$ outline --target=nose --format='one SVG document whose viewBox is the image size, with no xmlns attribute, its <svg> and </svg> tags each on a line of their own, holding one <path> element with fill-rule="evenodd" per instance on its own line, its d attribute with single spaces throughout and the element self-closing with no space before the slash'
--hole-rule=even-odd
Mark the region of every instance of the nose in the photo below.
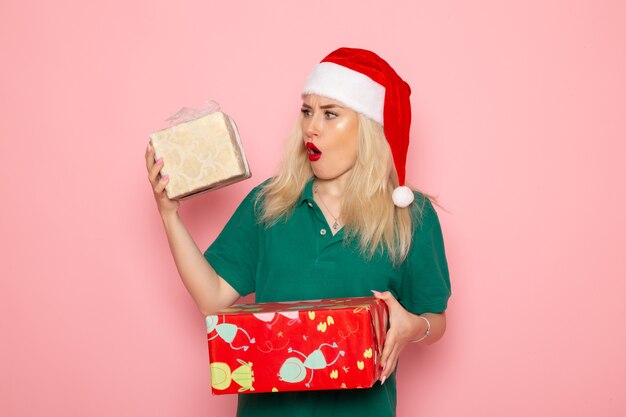
<svg viewBox="0 0 626 417">
<path fill-rule="evenodd" d="M 319 117 L 317 115 L 317 111 L 308 118 L 304 120 L 304 124 L 303 129 L 306 136 L 310 139 L 316 138 L 319 134 L 321 129 Z"/>
</svg>

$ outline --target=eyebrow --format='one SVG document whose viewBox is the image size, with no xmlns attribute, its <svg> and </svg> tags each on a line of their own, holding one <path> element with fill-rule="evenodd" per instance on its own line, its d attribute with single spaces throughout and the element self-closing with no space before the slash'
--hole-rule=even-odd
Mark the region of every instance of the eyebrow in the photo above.
<svg viewBox="0 0 626 417">
<path fill-rule="evenodd" d="M 328 109 L 336 107 L 339 108 L 346 108 L 337 104 L 329 104 L 327 105 L 320 106 L 321 109 Z M 303 102 L 302 107 L 311 108 L 312 108 L 311 106 Z"/>
</svg>

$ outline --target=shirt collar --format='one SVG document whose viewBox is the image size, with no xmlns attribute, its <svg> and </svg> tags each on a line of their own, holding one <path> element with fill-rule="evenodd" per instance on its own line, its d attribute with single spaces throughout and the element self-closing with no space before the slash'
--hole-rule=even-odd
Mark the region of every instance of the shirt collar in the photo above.
<svg viewBox="0 0 626 417">
<path fill-rule="evenodd" d="M 314 177 L 311 177 L 306 184 L 297 204 L 299 207 L 302 203 L 307 202 L 313 202 L 314 200 L 312 186 L 313 188 Z"/>
</svg>

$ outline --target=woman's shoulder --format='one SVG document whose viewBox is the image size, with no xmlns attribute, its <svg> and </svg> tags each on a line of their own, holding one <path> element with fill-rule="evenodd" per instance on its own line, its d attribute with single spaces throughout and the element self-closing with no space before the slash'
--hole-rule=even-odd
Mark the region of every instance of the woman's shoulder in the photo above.
<svg viewBox="0 0 626 417">
<path fill-rule="evenodd" d="M 414 196 L 414 201 L 410 206 L 412 218 L 416 224 L 424 227 L 434 222 L 438 222 L 438 217 L 433 202 L 437 204 L 436 198 L 418 190 L 413 190 Z"/>
<path fill-rule="evenodd" d="M 254 213 L 258 220 L 262 210 L 263 192 L 264 187 L 273 179 L 270 177 L 253 187 L 243 199 L 240 204 L 240 208 L 243 210 L 248 210 Z"/>
<path fill-rule="evenodd" d="M 265 179 L 263 182 L 259 183 L 250 190 L 245 198 L 247 200 L 255 200 L 262 191 L 265 186 L 271 181 L 273 177 L 272 177 Z"/>
<path fill-rule="evenodd" d="M 414 200 L 413 204 L 422 207 L 430 201 L 429 197 L 423 192 L 418 190 L 413 189 Z"/>
</svg>

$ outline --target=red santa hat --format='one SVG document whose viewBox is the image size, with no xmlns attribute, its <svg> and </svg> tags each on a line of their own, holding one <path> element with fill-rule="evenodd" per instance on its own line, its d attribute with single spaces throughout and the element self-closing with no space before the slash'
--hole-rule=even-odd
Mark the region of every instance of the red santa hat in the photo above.
<svg viewBox="0 0 626 417">
<path fill-rule="evenodd" d="M 414 198 L 413 192 L 405 184 L 405 170 L 411 118 L 411 109 L 409 97 L 411 92 L 410 86 L 402 79 L 388 63 L 376 54 L 368 50 L 351 48 L 339 48 L 328 55 L 316 66 L 306 81 L 302 94 L 316 94 L 336 100 L 381 124 L 390 147 L 400 186 L 393 191 L 392 199 L 397 207 L 406 207 L 412 203 Z"/>
</svg>

